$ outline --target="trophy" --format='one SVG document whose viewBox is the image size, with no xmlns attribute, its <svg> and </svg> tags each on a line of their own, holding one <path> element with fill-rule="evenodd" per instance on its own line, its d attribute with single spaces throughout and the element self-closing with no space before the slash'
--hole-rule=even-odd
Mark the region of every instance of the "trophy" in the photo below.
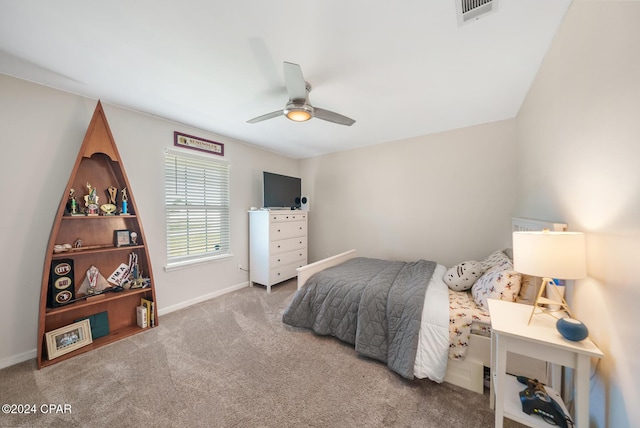
<svg viewBox="0 0 640 428">
<path fill-rule="evenodd" d="M 116 205 L 117 188 L 110 186 L 107 190 L 107 192 L 109 199 L 107 204 L 103 204 L 100 208 L 103 212 L 103 215 L 114 215 L 117 208 Z"/>
<path fill-rule="evenodd" d="M 78 290 L 78 294 L 91 296 L 90 295 L 100 294 L 106 289 L 110 287 L 106 280 L 99 271 L 98 268 L 92 265 L 87 271 L 83 282 Z"/>
<path fill-rule="evenodd" d="M 128 208 L 128 198 L 127 191 L 126 187 L 121 190 L 122 198 L 122 207 L 120 215 L 129 215 Z"/>
<path fill-rule="evenodd" d="M 76 200 L 75 189 L 71 188 L 69 192 L 69 201 L 67 205 L 67 209 L 68 213 L 72 216 L 84 215 L 82 212 L 81 214 L 78 204 Z"/>
<path fill-rule="evenodd" d="M 88 194 L 84 196 L 85 204 L 87 211 L 87 216 L 95 216 L 99 215 L 99 209 L 98 202 L 99 198 L 97 194 L 96 189 L 92 187 L 90 183 L 87 182 L 86 186 Z"/>
</svg>

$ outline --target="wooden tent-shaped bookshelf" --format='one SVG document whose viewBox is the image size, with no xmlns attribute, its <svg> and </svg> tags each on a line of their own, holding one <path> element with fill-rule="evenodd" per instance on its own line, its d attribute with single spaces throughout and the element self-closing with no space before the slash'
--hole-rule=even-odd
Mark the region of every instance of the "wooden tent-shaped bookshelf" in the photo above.
<svg viewBox="0 0 640 428">
<path fill-rule="evenodd" d="M 44 262 L 39 311 L 37 362 L 39 368 L 61 361 L 143 331 L 138 325 L 137 314 L 142 298 L 155 303 L 155 285 L 145 237 L 134 198 L 102 106 L 98 101 L 55 217 Z M 86 318 L 91 322 L 91 339 L 73 336 L 62 344 L 63 335 L 53 331 L 63 332 L 68 328 L 73 335 L 75 323 Z M 158 324 L 157 310 L 154 303 L 147 314 L 149 326 Z M 130 280 L 120 283 L 111 276 L 117 271 Z M 92 207 L 91 189 L 99 199 Z M 100 279 L 95 287 L 88 277 Z M 101 275 L 92 275 L 95 271 L 96 267 Z"/>
</svg>

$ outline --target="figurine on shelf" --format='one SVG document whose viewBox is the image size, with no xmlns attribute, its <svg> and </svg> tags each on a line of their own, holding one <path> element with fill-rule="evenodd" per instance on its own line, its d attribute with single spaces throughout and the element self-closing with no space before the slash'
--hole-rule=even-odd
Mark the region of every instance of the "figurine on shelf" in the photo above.
<svg viewBox="0 0 640 428">
<path fill-rule="evenodd" d="M 105 289 L 110 287 L 104 276 L 100 273 L 98 268 L 92 265 L 87 271 L 85 278 L 78 291 L 78 294 L 82 294 L 89 295 L 99 294 L 105 290 Z"/>
<path fill-rule="evenodd" d="M 130 234 L 131 241 L 131 245 L 138 245 L 137 238 L 138 238 L 138 234 L 134 231 L 133 230 Z"/>
<path fill-rule="evenodd" d="M 69 192 L 69 201 L 67 207 L 68 213 L 73 216 L 74 215 L 80 215 L 78 208 L 78 205 L 76 199 L 75 193 L 75 189 L 71 188 Z"/>
<path fill-rule="evenodd" d="M 92 216 L 98 216 L 98 202 L 99 198 L 95 189 L 91 185 L 91 184 L 87 182 L 86 186 L 88 194 L 84 196 L 85 204 L 87 208 L 87 215 Z"/>
<path fill-rule="evenodd" d="M 126 187 L 121 190 L 122 198 L 122 204 L 121 215 L 129 215 L 128 208 L 128 198 L 127 191 Z"/>
<path fill-rule="evenodd" d="M 116 210 L 117 210 L 116 201 L 117 190 L 114 186 L 110 186 L 107 190 L 107 192 L 109 199 L 107 204 L 103 204 L 100 208 L 103 212 L 103 215 L 114 215 Z"/>
</svg>

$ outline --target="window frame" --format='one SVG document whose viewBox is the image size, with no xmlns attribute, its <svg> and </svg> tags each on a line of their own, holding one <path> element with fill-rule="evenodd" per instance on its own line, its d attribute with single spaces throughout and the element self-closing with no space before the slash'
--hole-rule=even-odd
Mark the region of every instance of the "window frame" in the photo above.
<svg viewBox="0 0 640 428">
<path fill-rule="evenodd" d="M 166 260 L 165 271 L 169 271 L 203 263 L 218 261 L 233 257 L 231 246 L 231 217 L 230 190 L 231 164 L 227 159 L 214 158 L 205 154 L 188 152 L 183 150 L 166 148 L 164 160 L 165 193 L 164 197 L 165 219 L 165 250 Z M 224 218 L 220 221 L 220 233 L 226 234 L 226 244 L 223 240 L 222 250 L 206 250 L 192 254 L 170 255 L 171 244 L 170 225 L 179 220 L 180 215 L 171 209 L 177 206 L 170 204 L 170 181 L 174 180 L 174 190 L 177 190 L 177 179 L 178 173 L 169 170 L 171 162 L 182 162 L 181 168 L 185 169 L 184 174 L 189 167 L 192 171 L 200 167 L 205 168 L 210 165 L 209 174 L 219 174 L 221 169 L 225 177 L 216 176 L 215 180 L 226 182 L 226 201 L 223 194 L 221 205 L 212 205 L 205 200 L 212 198 L 220 200 L 220 195 L 210 193 L 203 199 L 202 204 L 193 205 L 200 214 L 206 216 L 208 212 L 216 212 Z M 194 197 L 195 193 L 188 196 L 187 192 L 194 192 L 197 183 L 191 182 L 191 189 L 187 189 L 178 196 L 185 198 Z M 213 232 L 206 230 L 204 235 L 207 237 Z M 184 205 L 182 211 L 186 211 L 190 203 Z M 182 251 L 190 251 L 188 243 Z M 214 184 L 212 192 L 219 191 Z M 202 234 L 197 234 L 198 238 L 203 239 Z M 216 207 L 210 210 L 206 208 L 208 206 Z M 205 225 L 208 230 L 208 223 L 205 219 Z M 188 225 L 185 233 L 189 234 Z M 182 216 L 189 216 L 183 212 Z M 212 244 L 205 244 L 206 248 Z M 198 185 L 204 185 L 201 181 Z"/>
</svg>

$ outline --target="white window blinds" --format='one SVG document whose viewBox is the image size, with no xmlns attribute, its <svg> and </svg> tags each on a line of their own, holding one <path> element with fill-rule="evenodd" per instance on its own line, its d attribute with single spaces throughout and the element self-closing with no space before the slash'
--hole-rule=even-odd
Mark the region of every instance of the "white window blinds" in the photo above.
<svg viewBox="0 0 640 428">
<path fill-rule="evenodd" d="M 185 154 L 167 149 L 165 156 L 165 196 L 167 247 L 167 265 L 178 264 L 228 255 L 230 251 L 229 188 L 229 164 L 225 161 L 202 156 Z"/>
</svg>

